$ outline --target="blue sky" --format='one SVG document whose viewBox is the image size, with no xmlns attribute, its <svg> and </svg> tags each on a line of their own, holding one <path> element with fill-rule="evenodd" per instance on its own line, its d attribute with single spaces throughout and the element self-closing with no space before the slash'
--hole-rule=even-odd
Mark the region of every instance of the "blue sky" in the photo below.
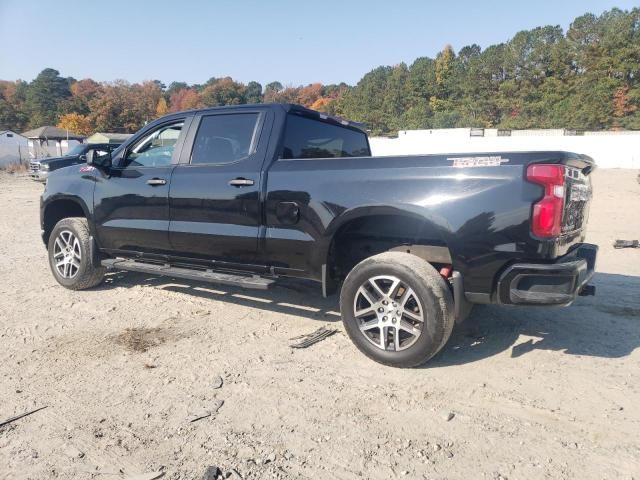
<svg viewBox="0 0 640 480">
<path fill-rule="evenodd" d="M 62 75 L 106 81 L 121 78 L 134 82 L 148 79 L 202 83 L 211 77 L 231 76 L 240 81 L 256 80 L 264 84 L 276 80 L 286 85 L 345 82 L 353 84 L 374 67 L 412 61 L 419 56 L 434 56 L 447 43 L 457 49 L 476 42 L 484 47 L 507 40 L 518 31 L 544 25 L 559 25 L 566 29 L 574 18 L 586 12 L 600 13 L 613 7 L 628 9 L 638 5 L 638 1 L 574 0 L 495 1 L 343 0 L 306 1 L 302 0 L 235 1 L 175 0 L 138 1 L 0 0 L 0 78 L 30 80 L 45 67 L 57 68 Z"/>
</svg>

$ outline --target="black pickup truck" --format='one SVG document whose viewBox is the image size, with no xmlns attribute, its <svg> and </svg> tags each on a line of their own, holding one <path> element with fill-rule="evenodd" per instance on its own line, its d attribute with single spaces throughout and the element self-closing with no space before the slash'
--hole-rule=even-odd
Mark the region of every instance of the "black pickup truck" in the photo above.
<svg viewBox="0 0 640 480">
<path fill-rule="evenodd" d="M 340 290 L 341 312 L 346 331 L 362 352 L 381 363 L 403 367 L 419 365 L 434 356 L 446 343 L 456 322 L 463 319 L 473 304 L 534 305 L 568 305 L 578 296 L 595 293 L 589 282 L 594 272 L 597 247 L 583 243 L 592 191 L 589 175 L 596 166 L 590 157 L 564 152 L 491 153 L 384 157 L 371 157 L 368 138 L 358 125 L 295 105 L 272 104 L 225 107 L 171 114 L 144 127 L 117 150 L 104 156 L 90 155 L 87 164 L 64 168 L 51 174 L 41 200 L 41 228 L 53 275 L 63 287 L 82 290 L 99 284 L 108 268 L 265 289 L 281 276 L 317 280 L 325 296 Z"/>
</svg>

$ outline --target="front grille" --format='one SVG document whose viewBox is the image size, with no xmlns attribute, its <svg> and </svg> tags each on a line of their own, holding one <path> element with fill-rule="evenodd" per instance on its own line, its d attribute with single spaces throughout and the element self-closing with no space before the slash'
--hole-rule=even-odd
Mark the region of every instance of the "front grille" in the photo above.
<svg viewBox="0 0 640 480">
<path fill-rule="evenodd" d="M 39 161 L 30 161 L 30 169 L 32 173 L 36 173 L 39 172 L 41 166 Z"/>
</svg>

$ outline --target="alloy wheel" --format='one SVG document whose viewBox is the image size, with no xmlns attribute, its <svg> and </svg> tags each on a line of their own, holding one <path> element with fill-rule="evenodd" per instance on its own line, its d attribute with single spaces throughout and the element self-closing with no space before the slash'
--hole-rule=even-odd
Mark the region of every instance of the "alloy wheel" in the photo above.
<svg viewBox="0 0 640 480">
<path fill-rule="evenodd" d="M 402 351 L 412 346 L 421 335 L 425 320 L 423 307 L 416 293 L 404 282 L 395 276 L 385 275 L 370 278 L 360 286 L 356 293 L 353 306 L 355 318 L 361 332 L 369 342 L 382 350 L 389 351 Z"/>
<path fill-rule="evenodd" d="M 53 257 L 56 270 L 61 277 L 66 279 L 70 279 L 76 276 L 79 271 L 81 263 L 81 255 L 80 242 L 72 232 L 68 230 L 63 230 L 57 235 L 54 245 Z"/>
</svg>

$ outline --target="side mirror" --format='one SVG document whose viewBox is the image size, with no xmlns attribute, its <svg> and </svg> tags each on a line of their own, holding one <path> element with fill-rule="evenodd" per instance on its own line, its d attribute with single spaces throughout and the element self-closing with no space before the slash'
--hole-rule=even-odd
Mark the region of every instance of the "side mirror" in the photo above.
<svg viewBox="0 0 640 480">
<path fill-rule="evenodd" d="M 111 152 L 108 152 L 105 154 L 100 155 L 97 150 L 91 150 L 87 156 L 86 154 L 86 160 L 87 164 L 99 168 L 106 170 L 110 168 L 112 164 Z"/>
<path fill-rule="evenodd" d="M 86 162 L 87 160 L 87 155 L 85 154 L 83 154 L 78 157 L 78 159 L 82 162 Z"/>
</svg>

